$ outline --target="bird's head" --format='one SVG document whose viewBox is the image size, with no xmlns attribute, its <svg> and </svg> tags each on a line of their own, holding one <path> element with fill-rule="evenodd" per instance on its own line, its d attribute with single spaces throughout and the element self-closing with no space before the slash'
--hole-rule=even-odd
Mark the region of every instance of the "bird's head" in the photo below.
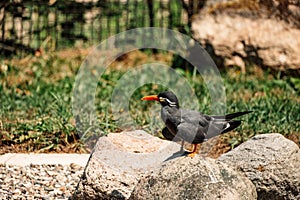
<svg viewBox="0 0 300 200">
<path fill-rule="evenodd" d="M 142 100 L 147 100 L 158 101 L 163 107 L 166 106 L 179 108 L 179 104 L 178 100 L 176 96 L 173 92 L 169 91 L 164 91 L 166 92 L 162 92 L 157 95 L 152 95 L 143 97 Z"/>
</svg>

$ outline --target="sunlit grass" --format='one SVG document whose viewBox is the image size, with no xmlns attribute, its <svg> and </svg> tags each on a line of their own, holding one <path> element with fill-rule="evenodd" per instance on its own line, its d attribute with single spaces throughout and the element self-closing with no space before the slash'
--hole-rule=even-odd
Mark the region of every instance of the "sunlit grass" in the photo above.
<svg viewBox="0 0 300 200">
<path fill-rule="evenodd" d="M 56 55 L 49 55 L 43 58 L 33 58 L 25 62 L 17 61 L 2 61 L 0 75 L 1 81 L 0 90 L 1 94 L 0 127 L 1 147 L 23 144 L 23 151 L 64 151 L 63 149 L 71 149 L 76 152 L 81 151 L 82 146 L 76 127 L 76 120 L 72 114 L 71 99 L 76 73 L 84 57 L 77 56 L 68 58 L 62 58 Z M 246 116 L 242 117 L 243 123 L 233 134 L 226 135 L 225 139 L 234 147 L 256 134 L 276 132 L 286 135 L 295 135 L 300 139 L 300 100 L 298 79 L 289 77 L 277 78 L 267 72 L 259 71 L 250 66 L 246 74 L 240 74 L 238 70 L 233 68 L 222 73 L 226 89 L 227 105 L 227 113 L 249 110 L 254 112 Z M 117 69 L 112 67 L 99 80 L 96 95 L 97 122 L 101 131 L 105 133 L 121 131 L 120 124 L 112 112 L 111 105 L 111 96 L 118 81 L 128 69 L 127 67 Z M 153 103 L 140 101 L 141 97 L 148 94 L 155 94 L 167 89 L 163 86 L 154 84 L 148 84 L 138 88 L 129 99 L 130 116 L 135 122 L 137 127 L 144 129 L 154 135 L 160 135 L 161 123 L 158 109 L 157 118 L 153 119 L 153 114 L 150 109 L 160 106 Z M 182 70 L 180 71 L 189 82 L 198 98 L 200 111 L 211 115 L 211 102 L 208 91 L 199 74 Z M 130 59 L 135 59 L 131 55 Z M 121 60 L 119 64 L 125 61 Z M 133 61 L 131 63 L 139 64 Z"/>
</svg>

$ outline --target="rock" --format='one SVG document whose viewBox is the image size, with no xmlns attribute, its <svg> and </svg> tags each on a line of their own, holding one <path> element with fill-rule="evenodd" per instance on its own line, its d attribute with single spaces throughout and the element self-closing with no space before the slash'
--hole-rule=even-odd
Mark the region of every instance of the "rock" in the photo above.
<svg viewBox="0 0 300 200">
<path fill-rule="evenodd" d="M 178 152 L 181 146 L 176 143 L 160 139 L 140 130 L 136 131 L 117 133 L 112 133 L 107 136 L 99 138 L 99 139 L 92 153 L 83 175 L 73 196 L 74 199 L 128 199 L 139 179 L 141 174 L 148 170 L 156 168 L 161 165 L 163 161 L 175 155 L 174 152 Z"/>
<path fill-rule="evenodd" d="M 228 153 L 222 155 L 218 160 L 239 169 L 252 181 L 256 188 L 258 196 L 258 199 L 272 200 L 283 199 L 300 199 L 300 151 L 298 146 L 293 142 L 285 138 L 280 134 L 264 134 L 256 136 L 234 149 Z"/>
<path fill-rule="evenodd" d="M 216 199 L 236 200 L 247 199 L 256 199 L 257 196 L 254 185 L 242 174 L 234 170 L 223 163 L 217 162 L 210 158 L 204 158 L 198 155 L 196 155 L 193 159 L 189 157 L 182 157 L 176 158 L 165 163 L 160 170 L 155 170 L 144 176 L 136 186 L 130 198 L 135 200 L 144 199 L 203 199 L 207 200 Z"/>
<path fill-rule="evenodd" d="M 194 18 L 192 25 L 193 36 L 208 52 L 211 55 L 218 66 L 236 65 L 241 67 L 243 72 L 244 70 L 245 64 L 253 64 L 271 69 L 275 71 L 283 71 L 290 74 L 300 74 L 300 29 L 295 28 L 294 26 L 276 18 L 272 18 L 243 15 L 238 13 L 233 13 L 219 12 L 213 15 L 201 12 L 200 16 Z"/>
</svg>

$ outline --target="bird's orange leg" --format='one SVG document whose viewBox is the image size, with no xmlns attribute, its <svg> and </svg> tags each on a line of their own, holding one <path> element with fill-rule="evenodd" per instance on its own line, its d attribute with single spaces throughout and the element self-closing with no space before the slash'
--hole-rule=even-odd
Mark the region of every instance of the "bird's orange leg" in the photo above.
<svg viewBox="0 0 300 200">
<path fill-rule="evenodd" d="M 193 158 L 196 154 L 196 152 L 198 144 L 193 144 L 193 151 L 188 154 L 188 158 L 189 157 Z"/>
<path fill-rule="evenodd" d="M 184 152 L 184 140 L 181 140 L 181 145 L 180 152 Z"/>
</svg>

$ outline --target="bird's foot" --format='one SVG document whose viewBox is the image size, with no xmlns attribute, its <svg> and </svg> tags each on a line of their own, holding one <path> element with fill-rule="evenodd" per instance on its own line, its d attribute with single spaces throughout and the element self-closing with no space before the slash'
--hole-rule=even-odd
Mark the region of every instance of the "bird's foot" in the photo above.
<svg viewBox="0 0 300 200">
<path fill-rule="evenodd" d="M 185 153 L 186 152 L 184 148 L 180 148 L 179 152 L 181 153 Z"/>
<path fill-rule="evenodd" d="M 198 153 L 194 152 L 190 152 L 190 154 L 189 152 L 187 156 L 191 158 L 195 158 L 193 157 Z"/>
<path fill-rule="evenodd" d="M 198 144 L 193 144 L 193 151 L 188 154 L 187 156 L 191 158 L 193 158 L 197 153 L 196 154 Z"/>
</svg>

